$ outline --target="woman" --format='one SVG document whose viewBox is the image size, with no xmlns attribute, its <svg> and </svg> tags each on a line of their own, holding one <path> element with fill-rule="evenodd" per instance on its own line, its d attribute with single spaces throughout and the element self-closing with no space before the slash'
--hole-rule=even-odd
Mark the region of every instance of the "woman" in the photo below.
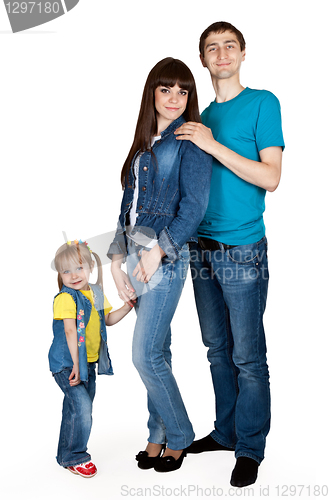
<svg viewBox="0 0 330 500">
<path fill-rule="evenodd" d="M 188 241 L 196 241 L 198 225 L 202 219 L 207 207 L 211 175 L 211 158 L 191 142 L 177 140 L 173 132 L 185 121 L 200 122 L 195 81 L 188 67 L 178 59 L 166 58 L 155 65 L 149 74 L 145 85 L 133 143 L 122 170 L 121 179 L 124 192 L 116 237 L 110 247 L 108 255 L 112 260 L 112 273 L 120 298 L 132 305 L 134 300 L 137 317 L 133 340 L 133 361 L 147 389 L 149 417 L 148 423 L 149 433 L 148 444 L 145 451 L 139 453 L 136 458 L 141 469 L 155 468 L 159 473 L 178 469 L 181 465 L 187 448 L 194 440 L 194 433 L 171 369 L 171 335 L 170 324 L 180 297 L 186 276 L 189 263 Z M 120 267 L 127 257 L 128 276 Z"/>
</svg>

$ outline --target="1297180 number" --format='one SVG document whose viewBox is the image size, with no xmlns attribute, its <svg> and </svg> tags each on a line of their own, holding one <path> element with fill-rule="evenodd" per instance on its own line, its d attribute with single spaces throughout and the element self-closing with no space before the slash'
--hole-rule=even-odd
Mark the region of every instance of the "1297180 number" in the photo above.
<svg viewBox="0 0 330 500">
<path fill-rule="evenodd" d="M 60 5 L 58 1 L 52 2 L 44 2 L 46 3 L 38 2 L 18 2 L 9 2 L 5 4 L 9 14 L 22 13 L 20 14 L 37 13 L 42 13 L 49 14 L 53 13 L 55 14 L 59 13 L 60 9 Z"/>
</svg>

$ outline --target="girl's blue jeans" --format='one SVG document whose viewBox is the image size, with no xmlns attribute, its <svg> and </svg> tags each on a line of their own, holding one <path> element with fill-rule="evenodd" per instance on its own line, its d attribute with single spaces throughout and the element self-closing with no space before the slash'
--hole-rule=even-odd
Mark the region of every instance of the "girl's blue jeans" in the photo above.
<svg viewBox="0 0 330 500">
<path fill-rule="evenodd" d="M 203 342 L 207 348 L 216 401 L 216 415 L 215 428 L 211 435 L 218 443 L 235 450 L 236 457 L 245 456 L 253 459 L 260 463 L 264 457 L 265 440 L 270 428 L 270 402 L 269 375 L 266 356 L 266 346 L 263 319 L 266 303 L 268 283 L 267 241 L 265 237 L 257 243 L 240 246 L 227 250 L 223 247 L 216 251 L 202 250 L 199 245 L 191 245 L 191 271 Z"/>
<path fill-rule="evenodd" d="M 171 362 L 171 330 L 170 325 L 178 303 L 185 281 L 189 264 L 189 250 L 186 244 L 181 251 L 179 258 L 172 262 L 166 257 L 162 259 L 162 263 L 147 285 L 138 281 L 131 275 L 139 260 L 138 252 L 142 248 L 130 240 L 128 246 L 127 270 L 132 284 L 138 296 L 136 307 L 137 319 L 133 339 L 133 362 L 147 390 L 149 416 L 148 425 L 149 433 L 148 442 L 160 444 L 167 443 L 168 447 L 174 450 L 184 449 L 190 445 L 194 438 L 194 432 L 186 411 L 181 395 L 172 371 Z"/>
<path fill-rule="evenodd" d="M 76 386 L 70 386 L 69 381 L 69 377 L 73 368 L 67 368 L 60 372 L 54 374 L 55 380 L 64 394 L 62 418 L 56 461 L 62 466 L 66 467 L 75 465 L 89 461 L 91 457 L 87 450 L 87 445 L 91 430 L 92 424 L 92 404 L 94 399 L 96 386 L 95 384 L 96 378 L 95 369 L 96 363 L 88 363 L 88 382 L 82 382 Z"/>
</svg>

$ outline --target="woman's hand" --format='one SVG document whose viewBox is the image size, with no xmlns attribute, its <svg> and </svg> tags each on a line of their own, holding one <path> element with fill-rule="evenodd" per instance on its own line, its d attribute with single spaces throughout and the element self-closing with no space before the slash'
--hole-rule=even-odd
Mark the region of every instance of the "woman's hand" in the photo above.
<svg viewBox="0 0 330 500">
<path fill-rule="evenodd" d="M 79 367 L 75 365 L 74 365 L 72 369 L 71 373 L 69 377 L 70 386 L 72 387 L 80 384 L 81 380 L 80 381 L 80 376 Z"/>
<path fill-rule="evenodd" d="M 133 276 L 136 277 L 137 281 L 145 282 L 145 283 L 149 282 L 154 273 L 156 272 L 161 262 L 162 257 L 166 255 L 164 251 L 158 246 L 160 245 L 155 245 L 150 251 L 142 250 L 141 258 L 139 262 L 133 272 Z"/>
<path fill-rule="evenodd" d="M 111 270 L 114 281 L 117 288 L 119 297 L 125 302 L 129 304 L 132 308 L 136 300 L 136 296 L 135 291 L 127 275 L 121 268 L 122 256 L 115 257 L 112 262 Z"/>
</svg>

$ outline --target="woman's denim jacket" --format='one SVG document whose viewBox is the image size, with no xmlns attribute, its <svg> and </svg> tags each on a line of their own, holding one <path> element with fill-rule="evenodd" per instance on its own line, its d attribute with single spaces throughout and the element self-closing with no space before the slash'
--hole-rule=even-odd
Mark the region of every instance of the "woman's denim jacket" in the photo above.
<svg viewBox="0 0 330 500">
<path fill-rule="evenodd" d="M 176 260 L 183 245 L 188 241 L 197 241 L 197 229 L 207 209 L 212 171 L 212 157 L 204 152 L 190 141 L 177 139 L 173 132 L 186 121 L 182 116 L 170 124 L 161 134 L 161 139 L 156 142 L 150 151 L 145 151 L 140 157 L 138 178 L 139 190 L 137 205 L 137 218 L 132 234 L 139 232 L 152 239 L 157 237 L 159 245 L 171 260 Z M 116 235 L 110 246 L 108 253 L 109 258 L 114 254 L 123 254 L 127 256 L 125 227 L 133 199 L 135 179 L 133 171 L 136 154 L 130 169 L 128 184 L 126 180 Z"/>
<path fill-rule="evenodd" d="M 69 293 L 74 299 L 77 309 L 77 337 L 79 357 L 79 368 L 81 381 L 88 381 L 88 372 L 86 342 L 86 327 L 90 318 L 92 306 L 88 298 L 78 291 L 67 287 L 63 286 L 60 293 Z M 64 327 L 64 321 L 53 319 L 53 330 L 54 338 L 49 353 L 49 359 L 50 369 L 52 373 L 58 373 L 64 369 L 73 367 L 73 361 L 67 343 Z M 100 328 L 101 340 L 98 364 L 98 374 L 105 374 L 112 375 L 113 371 L 107 347 L 107 335 L 104 314 L 104 296 L 100 287 L 96 285 L 89 285 L 93 292 L 95 303 L 95 307 L 99 314 L 100 320 Z M 54 299 L 58 296 L 58 293 Z"/>
</svg>

